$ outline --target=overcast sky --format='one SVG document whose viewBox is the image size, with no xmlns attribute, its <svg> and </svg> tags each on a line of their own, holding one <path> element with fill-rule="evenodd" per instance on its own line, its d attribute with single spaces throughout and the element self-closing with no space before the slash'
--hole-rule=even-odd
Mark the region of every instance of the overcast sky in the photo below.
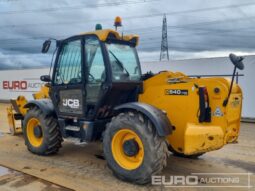
<svg viewBox="0 0 255 191">
<path fill-rule="evenodd" d="M 113 28 L 113 21 L 115 16 L 121 16 L 123 20 L 123 27 L 122 29 L 124 33 L 135 33 L 140 35 L 139 54 L 142 61 L 158 61 L 160 52 L 162 31 L 162 22 L 163 14 L 166 13 L 168 29 L 168 42 L 170 59 L 182 59 L 221 56 L 227 56 L 229 52 L 234 52 L 240 54 L 254 54 L 255 38 L 255 0 L 249 0 L 175 0 L 82 0 L 39 0 L 35 1 L 31 0 L 0 0 L 0 69 L 15 68 L 24 68 L 46 66 L 50 64 L 51 54 L 45 55 L 40 53 L 42 42 L 49 37 L 60 39 L 73 35 L 88 31 L 94 30 L 95 24 L 100 23 L 106 28 Z"/>
</svg>

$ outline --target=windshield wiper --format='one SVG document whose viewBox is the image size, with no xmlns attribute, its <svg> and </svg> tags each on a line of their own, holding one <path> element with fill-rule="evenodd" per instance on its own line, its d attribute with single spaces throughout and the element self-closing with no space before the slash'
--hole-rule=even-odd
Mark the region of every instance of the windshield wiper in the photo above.
<svg viewBox="0 0 255 191">
<path fill-rule="evenodd" d="M 113 52 L 109 50 L 109 51 L 111 54 L 115 59 L 122 69 L 126 71 L 124 72 L 126 72 L 128 76 L 130 76 L 129 72 L 127 70 L 124 66 L 123 64 L 116 56 Z"/>
</svg>

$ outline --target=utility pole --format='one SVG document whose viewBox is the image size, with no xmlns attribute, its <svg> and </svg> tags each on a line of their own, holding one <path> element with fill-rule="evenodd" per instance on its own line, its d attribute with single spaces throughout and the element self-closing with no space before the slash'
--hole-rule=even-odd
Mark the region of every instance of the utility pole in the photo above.
<svg viewBox="0 0 255 191">
<path fill-rule="evenodd" d="M 163 18 L 162 33 L 161 49 L 160 56 L 160 61 L 166 59 L 167 59 L 168 62 L 169 60 L 168 44 L 167 33 L 167 23 L 166 14 L 164 14 Z"/>
</svg>

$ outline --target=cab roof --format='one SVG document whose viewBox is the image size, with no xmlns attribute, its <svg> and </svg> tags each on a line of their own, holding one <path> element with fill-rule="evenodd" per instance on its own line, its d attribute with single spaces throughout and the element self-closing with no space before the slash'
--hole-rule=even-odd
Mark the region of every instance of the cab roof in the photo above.
<svg viewBox="0 0 255 191">
<path fill-rule="evenodd" d="M 137 35 L 132 34 L 124 35 L 123 36 L 119 33 L 118 32 L 111 29 L 101 29 L 103 30 L 99 30 L 83 33 L 80 34 L 83 35 L 88 35 L 93 34 L 97 36 L 100 40 L 104 42 L 110 37 L 112 38 L 112 37 L 117 39 L 118 40 L 128 41 L 131 42 L 135 43 L 135 46 L 137 46 L 139 42 L 139 36 Z"/>
</svg>

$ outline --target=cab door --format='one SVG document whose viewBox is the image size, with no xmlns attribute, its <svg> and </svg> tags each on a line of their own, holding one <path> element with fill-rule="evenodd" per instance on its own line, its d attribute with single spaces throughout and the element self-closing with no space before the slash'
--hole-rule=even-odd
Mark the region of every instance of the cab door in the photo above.
<svg viewBox="0 0 255 191">
<path fill-rule="evenodd" d="M 108 71 L 105 63 L 107 62 L 106 59 L 103 54 L 103 50 L 102 45 L 99 40 L 95 35 L 89 35 L 85 37 L 84 52 L 85 50 L 85 73 L 86 83 L 85 87 L 86 95 L 86 115 L 87 119 L 91 120 L 94 119 L 94 118 L 96 114 L 97 106 L 100 105 L 100 101 L 104 96 L 104 92 L 107 88 L 107 77 Z"/>
<path fill-rule="evenodd" d="M 59 117 L 84 117 L 84 97 L 85 97 L 83 67 L 83 40 L 80 38 L 74 38 L 63 41 L 58 54 L 55 66 L 53 79 L 52 86 L 52 90 L 50 94 Z"/>
</svg>

